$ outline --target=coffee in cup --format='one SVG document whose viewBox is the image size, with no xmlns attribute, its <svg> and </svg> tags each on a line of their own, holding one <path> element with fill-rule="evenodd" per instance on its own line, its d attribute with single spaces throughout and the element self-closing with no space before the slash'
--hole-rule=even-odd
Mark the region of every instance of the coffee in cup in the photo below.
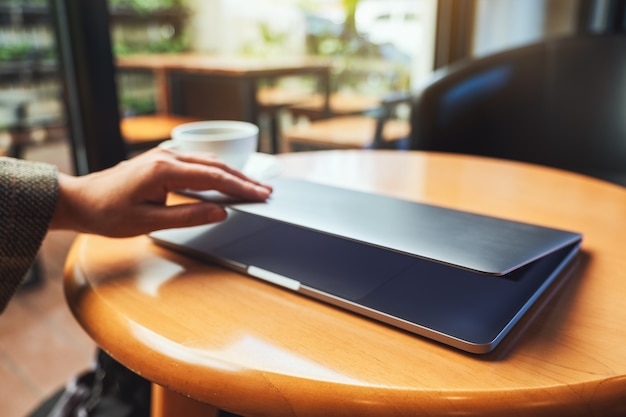
<svg viewBox="0 0 626 417">
<path fill-rule="evenodd" d="M 229 166 L 238 170 L 243 169 L 251 155 L 257 150 L 258 143 L 259 129 L 256 125 L 247 122 L 237 121 L 200 121 L 178 125 L 171 132 L 172 139 L 161 144 L 162 147 L 183 152 L 193 152 L 197 151 L 213 153 L 220 160 Z"/>
</svg>

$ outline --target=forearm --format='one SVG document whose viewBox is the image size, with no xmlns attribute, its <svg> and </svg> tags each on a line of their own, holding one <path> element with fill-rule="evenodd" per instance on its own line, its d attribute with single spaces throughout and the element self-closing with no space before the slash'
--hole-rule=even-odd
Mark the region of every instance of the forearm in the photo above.
<svg viewBox="0 0 626 417">
<path fill-rule="evenodd" d="M 183 154 L 156 148 L 106 170 L 79 177 L 59 173 L 54 166 L 8 158 L 0 158 L 0 197 L 2 206 L 0 210 L 0 313 L 19 285 L 35 257 L 48 229 L 66 229 L 115 237 L 127 237 L 167 228 L 194 226 L 223 220 L 227 216 L 224 207 L 208 202 L 203 202 L 166 206 L 168 192 L 184 189 L 215 190 L 234 197 L 264 202 L 270 196 L 272 189 L 223 164 L 210 154 Z"/>
<path fill-rule="evenodd" d="M 0 158 L 0 311 L 2 311 L 10 298 L 19 286 L 24 276 L 33 262 L 47 231 L 56 206 L 58 194 L 57 169 L 51 165 L 8 158 Z"/>
</svg>

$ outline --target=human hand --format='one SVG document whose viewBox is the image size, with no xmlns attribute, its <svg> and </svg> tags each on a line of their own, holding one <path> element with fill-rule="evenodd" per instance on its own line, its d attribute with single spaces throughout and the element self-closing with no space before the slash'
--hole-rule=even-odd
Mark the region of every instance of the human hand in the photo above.
<svg viewBox="0 0 626 417">
<path fill-rule="evenodd" d="M 166 207 L 166 199 L 169 192 L 182 189 L 215 190 L 234 197 L 257 201 L 265 201 L 271 193 L 271 187 L 261 184 L 230 168 L 209 154 L 183 154 L 159 148 L 155 148 L 106 170 L 79 177 L 59 173 L 59 197 L 57 207 L 50 226 L 51 229 L 66 229 L 115 237 L 127 237 L 142 234 L 161 229 L 194 226 L 223 220 L 227 216 L 224 208 L 209 202 L 196 202 Z"/>
</svg>

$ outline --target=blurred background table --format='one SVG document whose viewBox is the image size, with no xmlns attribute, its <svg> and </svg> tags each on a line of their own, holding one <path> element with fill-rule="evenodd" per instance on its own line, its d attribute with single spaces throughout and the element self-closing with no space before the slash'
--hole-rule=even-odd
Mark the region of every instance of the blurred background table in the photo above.
<svg viewBox="0 0 626 417">
<path fill-rule="evenodd" d="M 318 88 L 324 98 L 324 108 L 328 109 L 330 89 L 330 64 L 320 59 L 304 58 L 258 59 L 188 53 L 184 54 L 153 54 L 124 56 L 117 59 L 117 68 L 126 71 L 151 71 L 155 77 L 157 96 L 157 111 L 161 114 L 171 114 L 209 120 L 242 120 L 257 124 L 261 110 L 269 111 L 270 121 L 270 146 L 269 153 L 276 153 L 278 149 L 278 129 L 277 110 L 303 98 L 284 94 L 259 94 L 258 88 L 261 81 L 266 80 L 272 81 L 281 77 L 302 76 L 312 76 L 317 78 Z"/>
</svg>

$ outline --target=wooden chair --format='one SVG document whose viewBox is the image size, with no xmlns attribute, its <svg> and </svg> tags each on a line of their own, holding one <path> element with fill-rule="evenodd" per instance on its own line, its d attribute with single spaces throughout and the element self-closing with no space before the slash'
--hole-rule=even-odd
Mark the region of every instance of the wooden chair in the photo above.
<svg viewBox="0 0 626 417">
<path fill-rule="evenodd" d="M 412 107 L 412 131 L 410 147 L 414 149 L 465 153 L 517 160 L 546 165 L 591 175 L 626 185 L 626 33 L 598 35 L 581 35 L 552 39 L 455 65 L 439 74 L 437 79 L 424 88 Z"/>
<path fill-rule="evenodd" d="M 269 128 L 271 140 L 270 149 L 270 153 L 278 153 L 281 147 L 280 140 L 281 134 L 280 113 L 284 110 L 306 100 L 309 95 L 305 92 L 297 91 L 275 86 L 268 86 L 257 89 L 257 100 L 259 107 L 259 115 L 266 115 L 269 121 Z"/>
<path fill-rule="evenodd" d="M 304 91 L 296 91 L 280 87 L 272 86 L 268 87 L 263 87 L 258 89 L 257 98 L 261 111 L 270 112 L 297 105 L 308 100 L 311 95 Z"/>
<path fill-rule="evenodd" d="M 400 104 L 406 104 L 410 102 L 410 94 L 391 94 L 380 103 L 375 115 L 351 115 L 331 117 L 310 122 L 303 125 L 296 125 L 284 133 L 283 138 L 289 150 L 293 151 L 319 149 L 352 149 L 375 148 L 399 148 L 404 147 L 403 143 L 410 135 L 410 122 L 397 117 L 397 109 Z"/>
<path fill-rule="evenodd" d="M 360 64 L 353 63 L 339 62 L 337 66 L 343 69 L 336 68 L 330 82 L 328 101 L 325 94 L 318 93 L 309 96 L 306 100 L 293 105 L 289 109 L 295 119 L 304 118 L 313 121 L 328 117 L 358 115 L 374 112 L 378 110 L 386 97 L 377 94 L 365 93 L 355 86 L 362 84 L 368 84 L 372 78 L 381 80 L 378 88 L 388 91 L 400 91 L 398 70 L 387 62 L 380 62 L 373 64 L 364 62 Z"/>
<path fill-rule="evenodd" d="M 289 107 L 289 110 L 295 119 L 302 117 L 312 121 L 335 116 L 343 116 L 363 114 L 377 110 L 381 104 L 381 98 L 359 94 L 343 93 L 332 93 L 329 97 L 328 109 L 325 108 L 325 97 L 321 94 L 314 94 L 306 99 L 294 104 Z"/>
<path fill-rule="evenodd" d="M 301 122 L 309 122 L 336 116 L 358 115 L 377 110 L 381 104 L 381 99 L 377 97 L 366 96 L 354 94 L 336 93 L 330 94 L 327 99 L 325 94 L 294 90 L 281 87 L 272 86 L 259 89 L 257 96 L 260 113 L 268 116 L 270 125 L 270 131 L 274 133 L 272 149 L 278 153 L 281 149 L 280 139 L 283 135 L 279 118 L 282 111 L 288 112 L 293 120 Z"/>
<path fill-rule="evenodd" d="M 328 108 L 323 94 L 289 90 L 281 87 L 266 87 L 259 89 L 257 96 L 260 113 L 265 114 L 269 117 L 271 131 L 275 133 L 276 137 L 273 149 L 277 152 L 281 151 L 280 137 L 294 144 L 298 142 L 305 143 L 312 147 L 325 147 L 322 137 L 330 135 L 326 145 L 333 147 L 360 147 L 358 143 L 366 144 L 372 141 L 375 135 L 376 118 L 362 116 L 368 112 L 376 112 L 381 106 L 381 98 L 351 94 L 340 94 L 336 93 L 329 96 Z M 284 110 L 288 112 L 296 122 L 296 127 L 283 134 L 279 118 L 280 112 Z M 398 128 L 392 128 L 387 136 L 390 141 L 398 137 Z M 335 120 L 334 116 L 347 116 L 342 120 Z M 352 135 L 345 129 L 354 129 Z M 286 148 L 291 150 L 291 145 L 287 142 Z M 314 126 L 309 126 L 309 122 L 314 122 Z"/>
</svg>

